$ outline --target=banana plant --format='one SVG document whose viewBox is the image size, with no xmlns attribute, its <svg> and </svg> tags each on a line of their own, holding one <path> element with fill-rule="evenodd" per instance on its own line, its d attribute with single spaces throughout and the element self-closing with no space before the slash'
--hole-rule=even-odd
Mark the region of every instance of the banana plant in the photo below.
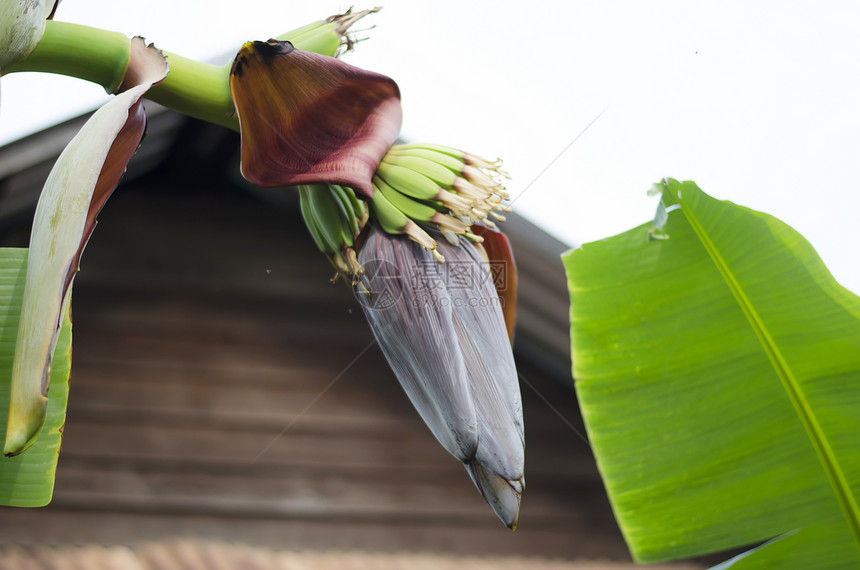
<svg viewBox="0 0 860 570">
<path fill-rule="evenodd" d="M 441 145 L 394 145 L 402 120 L 399 86 L 389 77 L 352 67 L 332 57 L 355 44 L 347 32 L 354 22 L 377 9 L 342 13 L 269 40 L 246 42 L 229 64 L 219 66 L 197 62 L 106 30 L 48 20 L 57 4 L 43 0 L 18 0 L 2 6 L 14 14 L 0 23 L 0 73 L 27 71 L 62 73 L 97 83 L 116 96 L 95 113 L 62 154 L 42 191 L 33 226 L 20 317 L 16 325 L 16 339 L 10 372 L 0 378 L 11 386 L 5 417 L 4 454 L 30 456 L 56 434 L 51 421 L 53 355 L 63 334 L 72 284 L 97 215 L 118 182 L 145 132 L 142 96 L 179 111 L 241 132 L 241 173 L 252 183 L 267 187 L 300 184 L 301 211 L 312 237 L 346 281 L 365 297 L 374 297 L 363 265 L 373 261 L 370 251 L 411 251 L 399 258 L 423 279 L 434 280 L 439 268 L 420 263 L 428 255 L 438 264 L 449 257 L 482 276 L 472 287 L 445 297 L 467 304 L 459 308 L 428 306 L 413 315 L 404 310 L 368 318 L 388 360 L 418 410 L 442 444 L 464 464 L 478 489 L 507 526 L 515 527 L 523 487 L 524 442 L 519 391 L 510 343 L 515 315 L 515 274 L 506 279 L 511 288 L 493 287 L 491 263 L 505 263 L 515 272 L 509 245 L 490 217 L 502 222 L 508 209 L 500 164 Z M 445 334 L 429 334 L 421 321 L 440 315 Z M 440 366 L 441 356 L 454 356 L 453 368 Z M 361 248 L 366 243 L 386 243 L 388 248 Z M 398 327 L 409 329 L 409 334 L 392 335 Z M 54 473 L 47 463 L 41 474 Z"/>
<path fill-rule="evenodd" d="M 51 499 L 65 416 L 69 384 L 71 345 L 71 324 L 68 311 L 65 311 L 52 359 L 45 421 L 37 441 L 23 454 L 13 457 L 0 456 L 0 504 L 21 507 L 37 507 L 46 505 Z M 0 248 L 0 379 L 9 379 L 11 375 L 25 285 L 28 251 L 21 248 Z M 0 385 L 0 418 L 6 418 L 9 410 L 10 396 L 10 383 L 4 380 Z M 0 441 L 5 439 L 6 421 L 0 423 Z"/>
<path fill-rule="evenodd" d="M 326 185 L 300 188 L 301 209 L 306 224 L 319 249 L 329 257 L 339 276 L 353 286 L 375 338 L 410 400 L 442 446 L 464 464 L 476 487 L 503 523 L 513 530 L 517 526 L 521 497 L 524 490 L 524 434 L 519 386 L 511 348 L 516 310 L 516 270 L 510 244 L 489 217 L 504 221 L 503 212 L 509 211 L 500 161 L 489 161 L 449 147 L 422 143 L 392 146 L 383 157 L 368 189 Z M 367 197 L 375 223 L 366 225 L 368 207 L 359 207 L 358 194 Z"/>
<path fill-rule="evenodd" d="M 692 183 L 668 179 L 655 186 L 662 198 L 654 221 L 619 235 L 583 246 L 564 255 L 571 297 L 571 335 L 576 389 L 591 444 L 622 532 L 636 561 L 647 562 L 680 558 L 742 547 L 753 547 L 719 568 L 842 569 L 860 566 L 860 299 L 835 281 L 809 243 L 789 226 L 766 214 L 711 198 Z"/>
<path fill-rule="evenodd" d="M 98 213 L 118 183 L 126 166 L 143 139 L 147 122 L 140 99 L 168 76 L 167 56 L 139 38 L 60 22 L 48 21 L 57 5 L 39 0 L 21 0 L 3 8 L 11 11 L 2 25 L 3 73 L 34 70 L 63 72 L 97 82 L 115 96 L 91 117 L 61 155 L 50 174 L 37 205 L 28 252 L 27 272 L 11 371 L 8 378 L 10 388 L 3 449 L 5 456 L 14 456 L 27 450 L 40 434 L 47 417 L 52 359 L 82 254 L 95 226 Z M 204 108 L 228 88 L 228 70 L 221 72 L 222 82 L 215 88 L 198 79 L 212 73 L 214 66 L 194 65 L 178 57 L 173 58 L 177 66 L 163 92 L 167 101 L 193 107 L 198 101 L 180 96 L 192 86 L 204 94 L 200 107 Z M 312 38 L 336 38 L 340 43 L 342 21 L 320 22 L 296 32 L 309 43 L 317 43 L 330 50 L 330 45 Z M 227 116 L 224 112 L 208 110 L 218 120 Z"/>
</svg>

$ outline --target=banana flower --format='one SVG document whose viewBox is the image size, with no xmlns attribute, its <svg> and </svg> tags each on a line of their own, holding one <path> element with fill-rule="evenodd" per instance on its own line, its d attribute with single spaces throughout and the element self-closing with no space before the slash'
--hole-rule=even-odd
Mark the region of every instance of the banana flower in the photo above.
<svg viewBox="0 0 860 570">
<path fill-rule="evenodd" d="M 47 409 L 47 393 L 52 357 L 82 252 L 95 226 L 97 214 L 119 182 L 128 162 L 138 147 L 145 133 L 146 120 L 141 101 L 144 94 L 167 75 L 167 62 L 161 53 L 138 37 L 131 40 L 129 62 L 119 93 L 94 113 L 61 154 L 47 179 L 36 209 L 29 248 L 27 272 L 11 379 L 11 396 L 4 451 L 7 456 L 21 453 L 34 442 L 44 422 Z"/>
<path fill-rule="evenodd" d="M 369 210 L 350 187 L 322 184 L 300 187 L 301 212 L 310 233 L 320 250 L 327 254 L 341 277 L 352 283 L 378 344 L 412 403 L 439 442 L 464 465 L 478 489 L 502 521 L 513 530 L 517 523 L 520 500 L 524 487 L 524 439 L 520 395 L 510 342 L 513 336 L 517 279 L 509 241 L 486 217 L 492 210 L 502 220 L 504 191 L 491 175 L 499 165 L 481 160 L 478 168 L 463 162 L 479 160 L 447 147 L 424 145 L 414 147 L 392 147 L 373 177 Z M 440 197 L 459 208 L 457 212 L 448 209 Z"/>
<path fill-rule="evenodd" d="M 509 245 L 489 217 L 504 221 L 506 194 L 499 178 L 505 176 L 500 165 L 439 145 L 394 145 L 402 119 L 399 88 L 391 78 L 351 66 L 333 58 L 299 50 L 287 41 L 247 42 L 236 56 L 229 72 L 229 89 L 241 132 L 241 171 L 248 180 L 262 186 L 309 185 L 301 188 L 303 215 L 316 242 L 356 290 L 375 337 L 414 406 L 441 444 L 464 465 L 477 488 L 507 527 L 516 527 L 524 479 L 524 438 L 520 395 L 510 342 L 515 306 L 515 273 Z M 83 250 L 95 226 L 95 218 L 117 184 L 144 135 L 146 122 L 140 98 L 168 75 L 165 55 L 135 37 L 131 42 L 127 68 L 114 98 L 97 111 L 61 154 L 44 187 L 35 215 L 11 381 L 11 397 L 4 450 L 8 456 L 20 453 L 33 443 L 44 421 L 52 356 Z M 59 0 L 11 0 L 0 7 L 0 74 L 34 51 Z M 334 17 L 338 37 L 353 21 L 374 10 Z M 500 260 L 508 269 L 503 287 L 490 270 Z"/>
<path fill-rule="evenodd" d="M 364 271 L 355 288 L 368 322 L 391 367 L 419 414 L 445 449 L 464 464 L 475 485 L 505 525 L 513 529 L 517 523 L 521 495 L 524 489 L 524 436 L 519 386 L 500 295 L 496 290 L 486 254 L 466 239 L 456 246 L 440 239 L 437 246 L 447 262 L 439 263 L 429 250 L 401 236 L 391 235 L 372 225 L 357 259 Z"/>
<path fill-rule="evenodd" d="M 235 57 L 230 74 L 230 86 L 240 125 L 242 174 L 251 182 L 263 186 L 327 183 L 348 186 L 369 197 L 372 193 L 371 179 L 379 163 L 398 135 L 402 118 L 399 90 L 395 82 L 386 76 L 356 68 L 337 59 L 296 49 L 289 41 L 247 42 Z"/>
<path fill-rule="evenodd" d="M 36 210 L 28 255 L 28 266 L 12 369 L 9 412 L 3 450 L 6 455 L 17 455 L 34 443 L 46 418 L 51 361 L 70 296 L 71 287 L 84 248 L 94 228 L 96 216 L 119 181 L 145 133 L 146 120 L 140 98 L 167 76 L 168 64 L 164 54 L 138 37 L 129 41 L 108 32 L 98 38 L 106 44 L 86 55 L 105 55 L 95 63 L 89 59 L 83 66 L 60 48 L 76 32 L 68 27 L 56 28 L 51 53 L 90 79 L 98 82 L 117 95 L 94 114 L 60 156 L 45 185 Z M 230 91 L 235 94 L 243 131 L 243 164 L 250 179 L 263 183 L 272 182 L 272 163 L 278 172 L 287 172 L 291 166 L 253 146 L 256 137 L 297 151 L 299 165 L 307 165 L 310 178 L 321 175 L 362 187 L 360 172 L 364 172 L 367 190 L 374 166 L 396 136 L 400 121 L 399 93 L 392 79 L 365 73 L 330 58 L 302 52 L 289 59 L 289 79 L 299 87 L 290 101 L 297 112 L 282 122 L 282 117 L 265 118 L 265 110 L 279 110 L 279 105 L 267 101 L 284 63 L 279 55 L 294 52 L 290 43 L 273 41 L 248 43 L 238 55 L 230 76 Z M 0 75 L 36 53 L 59 0 L 11 0 L 0 3 Z M 194 66 L 192 61 L 173 56 L 186 76 L 160 95 L 193 115 L 197 104 L 222 109 L 217 92 L 219 68 Z M 375 9 L 354 13 L 348 12 L 291 32 L 307 43 L 335 52 L 345 36 L 347 48 L 353 44 L 346 31 L 353 23 Z M 346 107 L 359 111 L 359 122 L 348 121 L 349 112 L 331 114 L 327 123 L 315 114 L 327 99 L 337 108 Z M 189 99 L 188 78 L 191 69 L 206 81 L 206 97 Z M 316 137 L 310 146 L 302 146 L 295 136 L 297 128 Z M 256 83 L 247 80 L 257 72 L 258 65 L 276 62 Z M 264 129 L 248 122 L 248 103 L 257 110 L 249 116 L 263 119 Z M 57 62 L 43 53 L 40 62 L 51 72 Z M 315 80 L 321 88 L 308 94 L 304 80 Z M 221 122 L 217 111 L 210 109 L 207 118 Z M 345 141 L 339 126 L 353 129 Z M 381 128 L 388 133 L 381 139 L 372 134 Z M 323 68 L 332 70 L 327 76 L 316 72 Z M 112 73 L 91 73 L 104 67 Z M 377 88 L 364 90 L 368 80 Z"/>
<path fill-rule="evenodd" d="M 518 284 L 518 275 L 511 245 L 506 235 L 497 229 L 491 229 L 480 225 L 476 225 L 471 228 L 473 233 L 482 238 L 481 245 L 478 250 L 484 254 L 498 295 L 508 334 L 510 341 L 513 342 L 516 320 L 516 304 Z"/>
<path fill-rule="evenodd" d="M 510 343 L 514 301 L 494 288 L 487 251 L 478 244 L 485 239 L 471 230 L 476 223 L 494 229 L 490 216 L 503 221 L 505 194 L 497 164 L 439 145 L 394 145 L 402 119 L 399 88 L 391 78 L 351 66 L 333 58 L 305 52 L 285 41 L 247 42 L 235 57 L 230 74 L 230 88 L 240 125 L 242 174 L 253 183 L 264 186 L 300 185 L 301 212 L 316 244 L 357 291 L 369 323 L 385 355 L 415 407 L 440 443 L 464 465 L 478 489 L 507 527 L 515 528 L 523 488 L 524 439 L 520 395 Z M 493 255 L 504 257 L 506 242 L 501 234 L 488 237 Z M 448 273 L 459 270 L 470 274 L 474 282 L 459 287 Z M 501 301 L 509 302 L 507 327 Z"/>
</svg>

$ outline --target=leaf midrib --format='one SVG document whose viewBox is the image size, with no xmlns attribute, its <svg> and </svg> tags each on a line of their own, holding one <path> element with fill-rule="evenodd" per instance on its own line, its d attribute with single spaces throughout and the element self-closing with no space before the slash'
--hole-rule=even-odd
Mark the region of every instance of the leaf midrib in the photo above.
<svg viewBox="0 0 860 570">
<path fill-rule="evenodd" d="M 860 509 L 851 491 L 850 486 L 813 411 L 806 400 L 798 382 L 757 312 L 738 281 L 712 241 L 681 195 L 680 199 L 684 214 L 706 251 L 718 269 L 760 341 L 785 389 L 812 443 L 842 509 L 859 550 L 860 548 Z"/>
</svg>

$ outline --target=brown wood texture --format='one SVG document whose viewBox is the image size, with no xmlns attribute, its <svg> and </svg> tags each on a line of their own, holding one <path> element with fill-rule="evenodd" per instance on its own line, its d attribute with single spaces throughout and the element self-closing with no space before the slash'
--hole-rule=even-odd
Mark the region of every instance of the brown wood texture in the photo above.
<svg viewBox="0 0 860 570">
<path fill-rule="evenodd" d="M 257 570 L 545 570 L 623 570 L 633 568 L 632 564 L 602 560 L 585 560 L 571 561 L 519 556 L 462 556 L 439 553 L 338 551 L 281 551 L 219 541 L 179 540 L 172 539 L 158 542 L 146 542 L 130 547 L 121 546 L 103 547 L 92 545 L 81 547 L 0 547 L 0 570 Z M 692 570 L 698 567 L 691 565 L 648 565 L 649 570 Z"/>
<path fill-rule="evenodd" d="M 83 258 L 73 295 L 74 340 L 70 403 L 53 504 L 43 509 L 0 508 L 0 545 L 77 544 L 128 544 L 181 537 L 235 541 L 277 549 L 356 549 L 392 552 L 402 550 L 481 555 L 524 555 L 567 558 L 587 556 L 628 559 L 583 433 L 572 386 L 525 359 L 520 360 L 526 429 L 527 485 L 517 532 L 507 531 L 480 497 L 460 464 L 444 452 L 423 424 L 389 370 L 347 286 L 327 282 L 333 271 L 306 233 L 295 208 L 273 204 L 223 181 L 220 168 L 207 173 L 204 161 L 176 160 L 121 188 L 108 203 Z"/>
</svg>

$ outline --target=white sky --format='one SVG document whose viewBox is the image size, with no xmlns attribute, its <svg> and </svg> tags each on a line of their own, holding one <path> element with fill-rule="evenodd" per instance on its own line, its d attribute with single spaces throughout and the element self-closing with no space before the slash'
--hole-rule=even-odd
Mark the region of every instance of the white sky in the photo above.
<svg viewBox="0 0 860 570">
<path fill-rule="evenodd" d="M 860 236 L 857 232 L 860 190 L 860 2 L 838 2 L 564 1 L 540 2 L 438 0 L 431 2 L 388 0 L 383 11 L 367 21 L 378 26 L 346 61 L 393 76 L 401 86 L 404 108 L 403 135 L 410 140 L 444 143 L 490 157 L 502 156 L 513 179 L 509 185 L 518 211 L 570 244 L 608 237 L 652 218 L 656 204 L 644 192 L 663 176 L 694 180 L 709 194 L 776 215 L 809 238 L 840 283 L 860 293 Z M 205 60 L 223 54 L 249 39 L 264 39 L 344 9 L 348 4 L 328 1 L 234 0 L 117 2 L 108 0 L 64 0 L 56 18 L 144 36 L 166 50 Z M 106 97 L 100 88 L 72 79 L 23 75 L 3 77 L 0 113 L 0 144 L 96 106 Z M 605 108 L 603 115 L 574 143 L 574 139 Z"/>
</svg>

